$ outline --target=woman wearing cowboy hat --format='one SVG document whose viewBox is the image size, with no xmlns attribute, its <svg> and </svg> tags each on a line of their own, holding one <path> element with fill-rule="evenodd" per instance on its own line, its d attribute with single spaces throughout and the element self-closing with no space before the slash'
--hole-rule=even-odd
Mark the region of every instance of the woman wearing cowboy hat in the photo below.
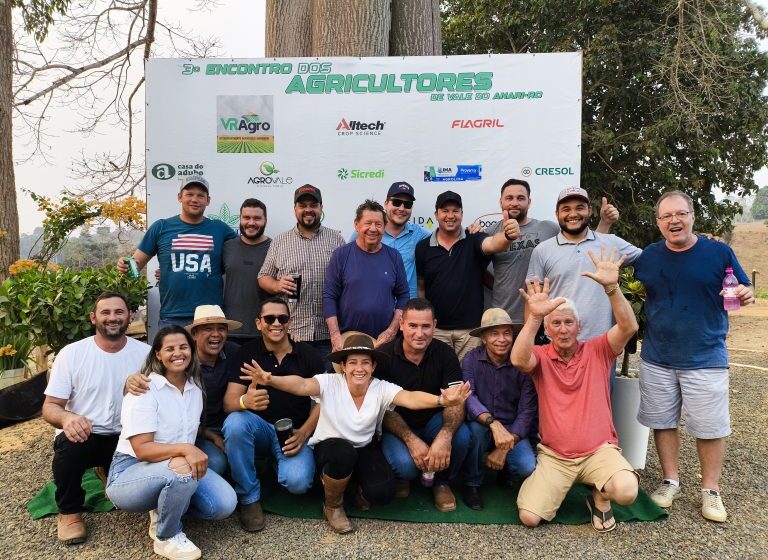
<svg viewBox="0 0 768 560">
<path fill-rule="evenodd" d="M 384 413 L 396 406 L 417 409 L 463 405 L 470 393 L 468 382 L 445 391 L 439 396 L 419 391 L 406 391 L 397 385 L 371 377 L 376 365 L 387 360 L 386 355 L 374 349 L 374 340 L 366 334 L 348 336 L 341 350 L 329 354 L 327 360 L 341 364 L 343 376 L 336 374 L 321 374 L 309 379 L 293 376 L 274 377 L 261 369 L 257 363 L 244 364 L 242 370 L 261 385 L 268 385 L 292 394 L 311 397 L 320 404 L 320 416 L 316 430 L 308 445 L 313 448 L 317 465 L 320 471 L 325 493 L 323 512 L 332 530 L 338 533 L 347 533 L 354 530 L 343 508 L 344 492 L 354 471 L 359 484 L 356 495 L 356 503 L 363 509 L 370 507 L 370 503 L 385 503 L 393 498 L 395 490 L 394 474 L 382 453 L 378 441 L 374 436 L 380 429 Z"/>
</svg>

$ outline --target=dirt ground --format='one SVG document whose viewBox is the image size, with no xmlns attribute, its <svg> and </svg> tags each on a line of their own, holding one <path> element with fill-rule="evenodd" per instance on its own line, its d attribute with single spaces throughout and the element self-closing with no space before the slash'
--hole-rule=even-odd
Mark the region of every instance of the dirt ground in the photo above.
<svg viewBox="0 0 768 560">
<path fill-rule="evenodd" d="M 731 245 L 746 273 L 751 276 L 753 270 L 758 270 L 757 287 L 768 288 L 768 222 L 764 221 L 743 224 L 736 224 L 732 238 Z"/>
</svg>

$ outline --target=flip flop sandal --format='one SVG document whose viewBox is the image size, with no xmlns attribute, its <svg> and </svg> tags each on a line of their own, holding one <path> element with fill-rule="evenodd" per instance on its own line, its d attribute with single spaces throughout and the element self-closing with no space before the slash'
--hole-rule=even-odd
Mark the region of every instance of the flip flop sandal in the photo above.
<svg viewBox="0 0 768 560">
<path fill-rule="evenodd" d="M 591 524 L 596 531 L 600 533 L 606 533 L 612 531 L 616 528 L 616 523 L 612 509 L 604 512 L 597 508 L 592 495 L 588 495 L 586 501 L 590 514 Z M 598 527 L 595 522 L 596 517 L 600 519 L 603 525 L 602 527 Z M 614 518 L 613 524 L 608 527 L 605 526 L 606 522 Z"/>
</svg>

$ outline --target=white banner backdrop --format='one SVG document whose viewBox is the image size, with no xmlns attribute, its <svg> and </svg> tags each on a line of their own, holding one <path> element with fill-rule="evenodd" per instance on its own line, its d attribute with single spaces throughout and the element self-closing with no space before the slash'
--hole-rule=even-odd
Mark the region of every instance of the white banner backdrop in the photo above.
<svg viewBox="0 0 768 560">
<path fill-rule="evenodd" d="M 465 225 L 479 218 L 485 226 L 499 219 L 499 188 L 508 177 L 524 178 L 532 184 L 533 217 L 553 219 L 556 194 L 566 186 L 579 185 L 581 146 L 581 53 L 552 54 L 478 55 L 452 57 L 285 59 L 150 59 L 146 65 L 146 142 L 148 222 L 179 213 L 177 198 L 181 180 L 187 175 L 202 174 L 211 184 L 211 203 L 206 214 L 237 227 L 239 208 L 244 198 L 257 197 L 268 206 L 267 234 L 273 236 L 293 226 L 293 190 L 308 182 L 323 191 L 324 225 L 340 230 L 345 238 L 352 232 L 355 207 L 367 197 L 383 202 L 390 184 L 401 179 L 412 184 L 416 195 L 412 221 L 433 230 L 435 196 L 448 189 L 463 196 Z"/>
</svg>

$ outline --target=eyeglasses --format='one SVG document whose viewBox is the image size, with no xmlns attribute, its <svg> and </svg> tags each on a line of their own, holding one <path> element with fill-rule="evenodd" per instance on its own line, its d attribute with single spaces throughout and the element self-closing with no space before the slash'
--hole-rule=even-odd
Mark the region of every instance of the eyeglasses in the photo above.
<svg viewBox="0 0 768 560">
<path fill-rule="evenodd" d="M 680 211 L 673 214 L 667 214 L 657 217 L 658 220 L 664 223 L 670 222 L 673 218 L 677 218 L 679 220 L 683 220 L 693 213 L 690 211 Z"/>
<path fill-rule="evenodd" d="M 286 314 L 277 315 L 268 315 L 264 315 L 259 318 L 263 321 L 268 325 L 272 324 L 277 320 L 279 324 L 284 325 L 288 323 L 290 319 L 290 316 Z"/>
<path fill-rule="evenodd" d="M 395 198 L 390 198 L 389 201 L 394 207 L 399 207 L 403 206 L 407 209 L 411 209 L 413 206 L 413 201 L 409 201 Z"/>
</svg>

